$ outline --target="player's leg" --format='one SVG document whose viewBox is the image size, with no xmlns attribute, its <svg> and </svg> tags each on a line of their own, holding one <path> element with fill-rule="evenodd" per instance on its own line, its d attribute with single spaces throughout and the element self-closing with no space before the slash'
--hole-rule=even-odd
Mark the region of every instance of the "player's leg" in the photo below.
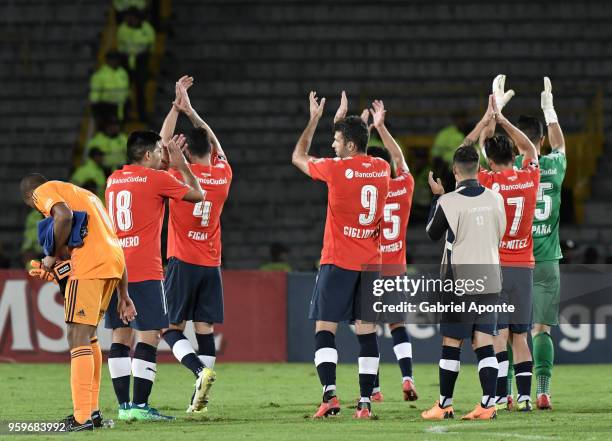
<svg viewBox="0 0 612 441">
<path fill-rule="evenodd" d="M 360 348 L 358 361 L 359 375 L 360 399 L 355 413 L 355 417 L 360 418 L 369 418 L 371 413 L 370 404 L 370 399 L 379 367 L 379 351 L 375 324 L 366 322 L 357 319 L 355 323 L 355 328 Z"/>
<path fill-rule="evenodd" d="M 424 419 L 446 419 L 454 417 L 453 401 L 453 397 L 455 385 L 460 369 L 460 358 L 464 332 L 460 329 L 462 326 L 455 324 L 455 326 L 442 322 L 440 329 L 443 336 L 441 356 L 439 363 L 439 399 L 431 409 L 422 412 L 421 415 Z"/>
<path fill-rule="evenodd" d="M 558 314 L 560 290 L 560 281 L 559 266 L 557 261 L 551 262 L 537 262 L 533 274 L 533 315 L 534 325 L 532 329 L 533 359 L 537 388 L 537 404 L 539 409 L 551 409 L 550 388 L 552 376 L 554 359 L 554 346 L 551 334 L 551 326 L 558 325 Z"/>
<path fill-rule="evenodd" d="M 418 399 L 418 395 L 414 386 L 412 363 L 412 345 L 406 328 L 404 323 L 394 323 L 389 325 L 394 345 L 393 349 L 399 365 L 402 377 L 402 388 L 405 401 L 414 401 Z"/>
<path fill-rule="evenodd" d="M 508 393 L 507 387 L 508 385 L 508 369 L 509 365 L 507 348 L 508 346 L 508 338 L 509 332 L 507 323 L 498 322 L 498 334 L 493 339 L 496 358 L 498 362 L 498 371 L 495 402 L 498 410 L 504 409 L 509 410 L 507 397 Z"/>
<path fill-rule="evenodd" d="M 316 369 L 323 391 L 322 403 L 314 416 L 315 418 L 324 417 L 337 414 L 340 410 L 339 404 L 336 393 L 336 369 L 338 360 L 338 356 L 335 341 L 335 336 L 338 324 L 336 322 L 320 321 L 316 321 L 315 328 L 315 347 L 314 362 Z"/>
<path fill-rule="evenodd" d="M 514 366 L 515 376 L 518 394 L 516 407 L 520 411 L 529 411 L 532 409 L 530 396 L 531 390 L 533 363 L 531 353 L 528 344 L 528 334 L 527 329 L 515 329 L 517 326 L 512 326 L 511 341 L 514 359 Z M 525 331 L 523 332 L 514 332 L 516 331 Z"/>
</svg>

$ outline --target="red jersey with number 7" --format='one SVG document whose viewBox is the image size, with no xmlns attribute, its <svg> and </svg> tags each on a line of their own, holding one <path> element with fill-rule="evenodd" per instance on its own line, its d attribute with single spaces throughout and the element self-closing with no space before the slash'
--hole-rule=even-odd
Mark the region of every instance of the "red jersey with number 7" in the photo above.
<svg viewBox="0 0 612 441">
<path fill-rule="evenodd" d="M 181 200 L 189 190 L 187 186 L 165 171 L 153 169 L 132 164 L 114 172 L 108 179 L 105 195 L 106 205 L 119 240 L 124 252 L 128 273 L 128 282 L 138 282 L 148 280 L 163 280 L 163 271 L 161 255 L 161 233 L 166 199 Z"/>
<path fill-rule="evenodd" d="M 323 246 L 320 264 L 332 264 L 344 269 L 362 271 L 366 265 L 382 265 L 380 231 L 386 197 L 389 189 L 390 168 L 388 163 L 380 158 L 362 155 L 345 158 L 329 158 L 313 159 L 308 163 L 310 175 L 313 179 L 326 182 L 328 189 L 328 203 Z"/>
<path fill-rule="evenodd" d="M 523 160 L 523 166 L 521 170 L 511 169 L 498 172 L 480 170 L 478 177 L 482 185 L 500 193 L 503 196 L 507 223 L 505 232 L 499 250 L 501 264 L 505 266 L 534 267 L 535 262 L 533 252 L 532 227 L 536 205 L 537 193 L 540 177 L 540 171 L 537 158 Z"/>
<path fill-rule="evenodd" d="M 190 168 L 198 180 L 205 194 L 203 202 L 192 204 L 182 201 L 170 201 L 170 208 L 167 256 L 176 258 L 191 264 L 203 266 L 221 266 L 221 227 L 220 218 L 224 204 L 227 199 L 232 178 L 232 171 L 228 162 L 214 154 L 210 166 L 199 164 L 190 164 Z M 180 178 L 180 172 L 172 171 L 173 175 Z"/>
</svg>

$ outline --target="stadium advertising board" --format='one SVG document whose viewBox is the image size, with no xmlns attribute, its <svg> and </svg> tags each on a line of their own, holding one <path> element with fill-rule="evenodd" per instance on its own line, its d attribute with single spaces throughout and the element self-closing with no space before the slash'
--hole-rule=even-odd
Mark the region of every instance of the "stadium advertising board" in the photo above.
<svg viewBox="0 0 612 441">
<path fill-rule="evenodd" d="M 245 362 L 277 362 L 287 360 L 286 319 L 286 275 L 282 273 L 251 271 L 225 271 L 223 275 L 225 299 L 225 325 L 216 326 L 216 343 L 219 360 Z M 19 362 L 65 362 L 69 361 L 63 305 L 63 301 L 57 285 L 26 277 L 25 271 L 0 271 L 0 361 Z M 99 327 L 98 336 L 103 350 L 108 350 L 111 343 L 111 331 L 103 328 L 103 323 Z M 167 345 L 163 340 L 159 345 L 160 355 L 159 360 L 176 362 Z M 186 333 L 194 342 L 193 328 L 189 326 Z M 263 338 L 273 334 L 275 339 Z"/>
</svg>

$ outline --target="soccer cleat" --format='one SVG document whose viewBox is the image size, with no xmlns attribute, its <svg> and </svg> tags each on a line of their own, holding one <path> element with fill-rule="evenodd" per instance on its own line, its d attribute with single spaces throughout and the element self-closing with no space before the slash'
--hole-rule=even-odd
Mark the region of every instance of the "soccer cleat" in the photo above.
<svg viewBox="0 0 612 441">
<path fill-rule="evenodd" d="M 473 411 L 472 411 L 461 418 L 463 420 L 485 420 L 494 419 L 498 416 L 494 405 L 488 408 L 484 408 L 479 404 L 477 404 Z"/>
<path fill-rule="evenodd" d="M 415 401 L 418 399 L 418 395 L 414 385 L 413 381 L 409 380 L 405 380 L 402 385 L 403 394 L 404 398 L 404 401 Z"/>
<path fill-rule="evenodd" d="M 332 396 L 329 400 L 322 402 L 317 411 L 313 416 L 313 418 L 320 418 L 337 415 L 341 410 L 339 401 L 336 396 Z"/>
<path fill-rule="evenodd" d="M 216 375 L 214 371 L 205 367 L 200 372 L 196 381 L 195 390 L 191 404 L 192 410 L 197 413 L 207 406 L 209 399 L 209 395 L 212 385 L 216 379 Z"/>
<path fill-rule="evenodd" d="M 187 413 L 193 414 L 204 415 L 208 413 L 208 409 L 207 406 L 202 407 L 202 409 L 198 410 L 194 410 L 193 406 L 190 404 L 187 409 L 186 412 Z"/>
<path fill-rule="evenodd" d="M 177 419 L 172 416 L 164 415 L 159 413 L 157 409 L 150 407 L 148 404 L 143 407 L 132 405 L 130 412 L 130 417 L 135 420 L 142 421 L 169 421 Z"/>
<path fill-rule="evenodd" d="M 91 417 L 92 423 L 93 421 L 94 428 L 113 428 L 114 426 L 114 421 L 109 419 L 104 419 L 100 411 L 101 410 L 97 410 L 93 412 L 92 411 Z"/>
<path fill-rule="evenodd" d="M 119 405 L 118 414 L 118 420 L 123 421 L 128 421 L 132 420 L 131 414 L 130 411 L 131 407 L 130 403 L 123 403 Z"/>
<path fill-rule="evenodd" d="M 383 394 L 379 391 L 375 392 L 374 392 L 370 398 L 372 402 L 383 402 L 384 400 Z"/>
<path fill-rule="evenodd" d="M 529 399 L 524 401 L 518 402 L 516 406 L 515 407 L 516 410 L 520 412 L 527 412 L 532 411 L 532 405 Z"/>
<path fill-rule="evenodd" d="M 439 401 L 436 401 L 434 405 L 431 409 L 423 411 L 421 414 L 421 418 L 428 420 L 441 420 L 454 418 L 454 410 L 452 406 L 448 406 L 442 409 L 439 405 Z"/>
<path fill-rule="evenodd" d="M 537 398 L 537 408 L 541 410 L 552 410 L 552 408 L 551 399 L 549 394 L 539 394 Z"/>
<path fill-rule="evenodd" d="M 356 409 L 355 414 L 354 412 L 353 418 L 360 419 L 370 419 L 371 417 L 371 404 L 368 402 L 359 402 Z"/>
<path fill-rule="evenodd" d="M 69 432 L 90 431 L 94 431 L 94 426 L 92 420 L 90 419 L 82 423 L 77 422 L 73 415 L 71 415 L 60 421 L 64 424 L 65 431 Z"/>
<path fill-rule="evenodd" d="M 508 401 L 504 401 L 506 402 L 499 402 L 495 404 L 495 407 L 497 411 L 511 411 L 512 409 L 512 403 Z"/>
</svg>

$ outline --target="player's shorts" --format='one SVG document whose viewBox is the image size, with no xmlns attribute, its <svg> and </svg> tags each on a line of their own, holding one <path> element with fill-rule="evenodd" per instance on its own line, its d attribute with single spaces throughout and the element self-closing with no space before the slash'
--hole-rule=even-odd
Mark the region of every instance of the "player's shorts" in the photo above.
<svg viewBox="0 0 612 441">
<path fill-rule="evenodd" d="M 188 263 L 173 257 L 168 262 L 166 277 L 164 286 L 168 302 L 170 323 L 177 324 L 187 321 L 214 323 L 223 323 L 224 317 L 224 306 L 222 281 L 220 267 L 201 266 Z"/>
<path fill-rule="evenodd" d="M 110 278 L 108 279 L 70 279 L 67 284 L 65 294 L 64 302 L 65 322 L 83 324 L 97 326 L 109 306 L 110 300 L 121 279 Z"/>
<path fill-rule="evenodd" d="M 465 312 L 443 312 L 440 317 L 440 332 L 442 336 L 448 337 L 460 340 L 472 338 L 474 332 L 477 331 L 490 335 L 496 335 L 496 326 L 497 316 L 495 312 L 479 314 L 475 312 L 469 312 L 467 306 Z M 498 304 L 499 294 L 478 294 L 476 295 L 454 296 L 443 295 L 443 303 L 450 303 L 451 301 L 455 303 L 463 301 L 468 302 L 474 301 L 479 305 L 488 305 L 493 306 Z"/>
<path fill-rule="evenodd" d="M 118 295 L 113 295 L 105 316 L 105 328 L 110 329 L 129 327 L 140 331 L 159 330 L 169 327 L 168 314 L 168 309 L 162 280 L 148 280 L 146 281 L 128 283 L 128 292 L 135 306 L 137 314 L 134 320 L 127 325 L 122 322 L 117 311 Z"/>
<path fill-rule="evenodd" d="M 515 313 L 501 312 L 498 313 L 497 322 L 497 330 L 509 328 L 510 332 L 518 334 L 528 332 L 531 328 L 532 307 L 533 297 L 532 293 L 533 277 L 533 269 L 526 267 L 520 267 L 502 266 L 502 275 L 503 279 L 499 302 L 504 303 L 515 306 Z"/>
<path fill-rule="evenodd" d="M 331 264 L 323 264 L 320 268 L 317 276 L 313 293 L 310 304 L 309 319 L 320 321 L 327 321 L 336 323 L 361 319 L 359 309 L 361 293 L 370 288 L 374 280 L 379 277 L 379 273 L 372 271 L 363 271 L 347 270 Z"/>
<path fill-rule="evenodd" d="M 551 326 L 558 325 L 558 321 L 560 297 L 560 277 L 559 264 L 557 260 L 551 261 L 536 262 L 533 275 L 533 322 L 539 324 Z"/>
</svg>

